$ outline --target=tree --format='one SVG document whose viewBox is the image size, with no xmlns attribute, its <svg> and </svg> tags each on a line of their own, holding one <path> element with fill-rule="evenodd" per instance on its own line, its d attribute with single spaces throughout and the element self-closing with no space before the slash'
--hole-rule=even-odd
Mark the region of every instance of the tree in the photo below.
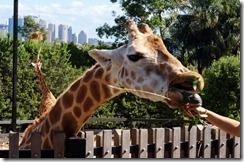
<svg viewBox="0 0 244 162">
<path fill-rule="evenodd" d="M 204 68 L 211 65 L 212 61 L 217 60 L 221 57 L 225 55 L 237 55 L 240 51 L 239 47 L 240 45 L 240 2 L 236 0 L 232 1 L 222 0 L 205 0 L 207 1 L 190 0 L 185 6 L 180 9 L 182 14 L 178 15 L 177 20 L 170 29 L 171 37 L 173 43 L 179 46 L 176 51 L 180 57 L 182 62 L 190 64 L 198 67 L 198 72 L 201 73 Z"/>
<path fill-rule="evenodd" d="M 118 2 L 118 0 L 111 0 L 112 3 L 120 3 L 121 7 L 125 14 L 121 16 L 119 14 L 114 20 L 116 25 L 112 26 L 112 27 L 105 23 L 104 25 L 96 29 L 97 32 L 100 38 L 104 37 L 102 36 L 111 37 L 115 37 L 115 43 L 119 44 L 120 43 L 127 40 L 126 35 L 127 37 L 127 33 L 125 29 L 124 23 L 125 23 L 127 19 L 131 19 L 135 21 L 135 22 L 139 24 L 142 23 L 147 23 L 153 29 L 164 39 L 167 33 L 167 30 L 175 20 L 176 12 L 178 10 L 174 10 L 181 4 L 178 1 L 172 0 L 167 1 L 163 0 L 156 0 L 158 1 L 150 0 L 122 0 Z M 113 12 L 113 15 L 116 16 L 116 12 Z"/>
<path fill-rule="evenodd" d="M 240 85 L 240 55 L 236 55 L 238 56 L 227 56 L 221 57 L 218 61 L 214 61 L 212 65 L 204 70 L 203 75 L 205 79 L 205 87 L 203 91 L 204 95 L 202 96 L 203 100 L 203 106 L 221 115 L 240 120 Z"/>
<path fill-rule="evenodd" d="M 28 39 L 28 38 L 33 32 L 37 32 L 37 31 L 41 32 L 42 36 L 43 36 L 43 40 L 46 40 L 47 36 L 47 32 L 45 27 L 42 26 L 37 22 L 30 16 L 25 16 L 24 19 L 24 25 L 18 29 L 24 38 Z"/>
</svg>

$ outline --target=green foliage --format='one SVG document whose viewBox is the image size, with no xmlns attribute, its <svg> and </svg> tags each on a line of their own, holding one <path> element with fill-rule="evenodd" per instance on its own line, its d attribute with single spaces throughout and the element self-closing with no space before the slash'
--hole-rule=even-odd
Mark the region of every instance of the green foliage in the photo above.
<svg viewBox="0 0 244 162">
<path fill-rule="evenodd" d="M 24 19 L 24 25 L 18 29 L 24 38 L 28 38 L 29 35 L 33 32 L 40 31 L 42 33 L 43 37 L 43 38 L 45 41 L 47 36 L 47 32 L 45 28 L 46 27 L 40 26 L 41 25 L 37 22 L 35 22 L 35 20 L 30 16 L 25 16 Z"/>
<path fill-rule="evenodd" d="M 55 44 L 38 43 L 31 41 L 24 41 L 26 42 L 18 41 L 18 65 L 17 70 L 18 74 L 17 91 L 17 120 L 29 119 L 33 119 L 38 117 L 38 109 L 41 99 L 41 94 L 39 82 L 31 64 L 36 59 L 38 50 L 41 47 L 40 59 L 43 64 L 42 67 L 42 71 L 48 85 L 55 96 L 57 97 L 67 88 L 70 83 L 74 81 L 76 77 L 82 73 L 81 71 L 72 67 L 69 61 L 70 54 L 67 49 L 67 44 L 61 44 L 53 43 Z M 0 55 L 0 98 L 1 103 L 0 116 L 0 120 L 7 120 L 11 119 L 12 99 L 12 41 L 8 38 L 4 37 L 0 37 L 0 48 L 1 46 Z"/>
<path fill-rule="evenodd" d="M 237 56 L 233 56 L 223 57 L 213 63 L 210 67 L 205 70 L 204 71 L 203 76 L 205 79 L 205 87 L 203 90 L 205 94 L 205 95 L 201 96 L 203 97 L 203 107 L 205 107 L 221 115 L 240 120 L 240 57 L 238 54 Z"/>
</svg>

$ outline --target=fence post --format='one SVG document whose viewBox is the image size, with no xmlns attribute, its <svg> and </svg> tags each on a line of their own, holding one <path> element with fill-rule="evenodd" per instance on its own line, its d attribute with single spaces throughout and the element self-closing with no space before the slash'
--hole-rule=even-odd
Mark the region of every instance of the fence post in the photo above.
<svg viewBox="0 0 244 162">
<path fill-rule="evenodd" d="M 180 152 L 181 148 L 180 150 L 181 135 L 181 131 L 180 127 L 175 127 L 173 128 L 172 143 L 172 158 L 180 158 L 181 153 Z"/>
<path fill-rule="evenodd" d="M 210 136 L 211 128 L 208 126 L 204 128 L 203 131 L 203 151 L 204 149 L 203 153 L 203 157 L 206 158 L 211 158 L 211 134 Z"/>
<path fill-rule="evenodd" d="M 165 129 L 163 128 L 156 128 L 155 133 L 155 158 L 164 158 L 164 152 L 165 148 L 164 150 L 165 138 Z"/>
<path fill-rule="evenodd" d="M 14 132 L 10 131 L 9 136 L 9 158 L 19 158 L 19 143 L 18 145 L 19 141 L 19 134 L 18 132 Z"/>
<path fill-rule="evenodd" d="M 238 137 L 234 136 L 233 139 L 233 146 L 232 151 L 233 149 L 232 157 L 235 158 L 240 158 L 240 137 Z"/>
<path fill-rule="evenodd" d="M 92 131 L 87 131 L 86 134 L 86 150 L 85 152 L 86 158 L 93 158 L 94 152 L 94 132 Z"/>
<path fill-rule="evenodd" d="M 192 126 L 192 127 L 189 132 L 188 148 L 188 157 L 191 158 L 196 158 L 197 152 L 196 153 L 197 145 L 197 128 L 196 126 Z"/>
<path fill-rule="evenodd" d="M 219 130 L 219 136 L 218 151 L 218 158 L 226 158 L 226 132 L 225 132 L 221 130 Z"/>
<path fill-rule="evenodd" d="M 121 158 L 130 158 L 130 130 L 122 130 L 121 141 Z"/>
<path fill-rule="evenodd" d="M 42 142 L 41 139 L 42 141 L 41 137 L 41 133 L 39 132 L 33 132 L 31 136 L 31 158 L 40 158 L 41 156 L 41 144 Z"/>
<path fill-rule="evenodd" d="M 114 146 L 120 146 L 121 144 L 121 135 L 122 129 L 115 129 L 113 130 L 114 142 Z M 119 158 L 120 157 L 120 153 L 118 154 L 114 154 L 114 158 Z"/>
<path fill-rule="evenodd" d="M 139 158 L 147 158 L 147 152 L 148 136 L 148 130 L 146 129 L 140 129 L 139 132 L 139 148 L 138 150 Z"/>
<path fill-rule="evenodd" d="M 54 158 L 62 158 L 64 157 L 65 141 L 65 133 L 63 132 L 55 132 L 57 131 L 53 132 L 54 149 Z"/>
<path fill-rule="evenodd" d="M 111 158 L 112 150 L 111 146 L 112 136 L 112 131 L 110 130 L 104 130 L 103 133 L 103 158 Z"/>
</svg>

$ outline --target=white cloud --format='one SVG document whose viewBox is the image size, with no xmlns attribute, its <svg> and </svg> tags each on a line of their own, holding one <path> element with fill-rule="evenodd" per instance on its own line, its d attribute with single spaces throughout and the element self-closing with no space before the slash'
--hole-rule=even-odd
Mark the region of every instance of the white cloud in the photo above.
<svg viewBox="0 0 244 162">
<path fill-rule="evenodd" d="M 34 1 L 29 0 L 27 4 L 25 0 L 25 2 L 19 2 L 19 16 L 23 17 L 27 15 L 31 15 L 40 16 L 40 18 L 44 20 L 48 23 L 55 23 L 57 27 L 60 23 L 72 26 L 74 32 L 78 33 L 82 30 L 86 31 L 89 37 L 96 37 L 95 29 L 100 26 L 106 23 L 113 25 L 114 16 L 112 18 L 112 12 L 114 9 L 117 13 L 122 14 L 122 12 L 118 4 L 107 3 L 107 6 L 103 3 L 98 4 L 97 2 L 92 4 L 84 1 L 72 0 L 74 1 L 67 1 L 67 3 L 64 3 L 57 1 L 51 3 L 47 3 L 40 1 L 38 3 L 34 3 Z M 0 24 L 6 22 L 12 15 L 13 10 L 13 6 L 9 5 L 0 4 L 0 19 Z M 5 17 L 5 21 L 3 21 L 4 18 L 1 17 L 3 14 Z M 8 15 L 5 14 L 8 13 Z"/>
</svg>

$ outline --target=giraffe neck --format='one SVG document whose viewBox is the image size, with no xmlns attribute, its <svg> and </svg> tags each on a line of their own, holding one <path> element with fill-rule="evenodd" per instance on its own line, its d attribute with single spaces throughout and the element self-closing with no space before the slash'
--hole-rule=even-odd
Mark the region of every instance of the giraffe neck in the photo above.
<svg viewBox="0 0 244 162">
<path fill-rule="evenodd" d="M 39 82 L 40 82 L 42 95 L 44 96 L 48 95 L 46 94 L 50 92 L 50 91 L 42 74 L 39 67 L 37 67 L 36 70 Z"/>
<path fill-rule="evenodd" d="M 64 131 L 67 137 L 75 136 L 82 127 L 86 122 L 89 117 L 104 103 L 108 101 L 114 97 L 124 92 L 125 91 L 119 91 L 118 89 L 114 89 L 108 86 L 112 83 L 109 81 L 111 76 L 109 72 L 110 68 L 104 69 L 98 64 L 89 69 L 81 78 L 79 78 L 75 81 L 71 85 L 64 93 L 59 96 L 55 105 L 51 110 L 43 124 L 41 129 L 42 139 L 43 143 L 42 148 L 52 148 L 53 146 L 52 139 L 51 139 L 53 131 Z"/>
</svg>

